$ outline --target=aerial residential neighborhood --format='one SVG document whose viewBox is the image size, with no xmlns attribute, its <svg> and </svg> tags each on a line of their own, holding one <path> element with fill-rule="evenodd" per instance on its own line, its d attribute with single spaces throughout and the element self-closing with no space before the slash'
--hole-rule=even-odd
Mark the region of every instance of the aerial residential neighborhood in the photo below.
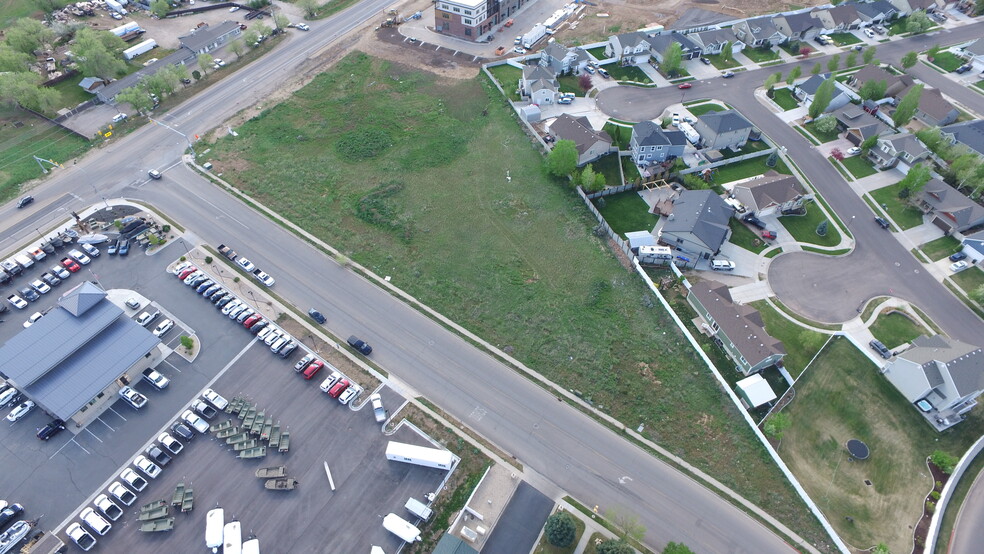
<svg viewBox="0 0 984 554">
<path fill-rule="evenodd" d="M 225 552 L 515 553 L 978 552 L 983 540 L 984 330 L 984 4 L 970 0 L 848 0 L 834 3 L 511 0 L 300 1 L 112 0 L 41 2 L 13 0 L 0 17 L 0 183 L 4 204 L 0 286 L 0 408 L 8 410 L 0 460 L 0 553 L 199 551 Z"/>
</svg>

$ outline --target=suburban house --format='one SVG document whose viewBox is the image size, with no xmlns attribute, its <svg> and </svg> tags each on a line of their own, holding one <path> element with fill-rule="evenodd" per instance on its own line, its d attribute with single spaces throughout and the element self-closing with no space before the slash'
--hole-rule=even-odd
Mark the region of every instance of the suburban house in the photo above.
<svg viewBox="0 0 984 554">
<path fill-rule="evenodd" d="M 850 4 L 841 4 L 836 6 L 828 8 L 815 10 L 811 12 L 814 18 L 820 21 L 822 25 L 822 31 L 825 33 L 836 33 L 859 29 L 863 23 L 860 15 L 854 5 Z"/>
<path fill-rule="evenodd" d="M 607 154 L 612 151 L 613 141 L 606 131 L 595 131 L 586 117 L 574 117 L 568 114 L 563 114 L 551 124 L 550 129 L 557 140 L 570 140 L 574 142 L 578 153 L 578 167 L 583 166 Z"/>
<path fill-rule="evenodd" d="M 745 45 L 740 41 L 736 40 L 734 32 L 730 29 L 713 29 L 685 35 L 690 39 L 697 44 L 703 55 L 711 55 L 720 54 L 724 48 L 729 42 L 732 46 L 732 52 L 736 53 L 741 51 Z"/>
<path fill-rule="evenodd" d="M 688 257 L 688 261 L 695 261 L 699 259 L 707 259 L 717 254 L 730 235 L 729 221 L 735 210 L 711 190 L 685 190 L 674 200 L 671 212 L 659 232 L 659 238 L 663 243 Z"/>
<path fill-rule="evenodd" d="M 984 353 L 981 348 L 939 335 L 931 336 L 920 336 L 912 341 L 912 347 L 900 354 L 884 367 L 882 373 L 937 431 L 943 431 L 964 420 L 966 415 L 977 403 L 977 398 L 984 390 Z"/>
<path fill-rule="evenodd" d="M 848 78 L 847 84 L 858 91 L 869 81 L 884 81 L 886 86 L 885 98 L 894 98 L 903 93 L 915 84 L 912 78 L 907 75 L 895 75 L 880 67 L 871 64 L 865 66 Z"/>
<path fill-rule="evenodd" d="M 693 40 L 687 35 L 674 31 L 661 33 L 647 38 L 650 48 L 650 53 L 657 62 L 662 63 L 664 54 L 673 43 L 678 43 L 681 48 L 683 60 L 692 59 L 698 57 L 702 54 L 700 45 Z"/>
<path fill-rule="evenodd" d="M 777 396 L 767 381 L 762 377 L 760 373 L 756 373 L 737 382 L 735 391 L 741 400 L 746 409 L 754 409 L 767 404 L 775 400 Z"/>
<path fill-rule="evenodd" d="M 970 150 L 984 157 L 984 120 L 977 119 L 949 125 L 941 129 L 941 134 L 946 140 L 952 144 L 960 144 L 966 147 Z"/>
<path fill-rule="evenodd" d="M 749 47 L 777 46 L 789 38 L 780 32 L 772 21 L 772 16 L 764 16 L 751 19 L 744 20 L 734 25 L 732 29 L 738 39 Z"/>
<path fill-rule="evenodd" d="M 699 116 L 694 126 L 701 138 L 701 144 L 706 148 L 714 150 L 722 150 L 726 148 L 730 148 L 737 151 L 744 147 L 753 128 L 751 123 L 735 110 L 712 111 Z"/>
<path fill-rule="evenodd" d="M 648 62 L 650 55 L 650 44 L 646 33 L 638 31 L 617 35 L 610 36 L 605 48 L 605 55 L 609 58 L 614 58 L 624 65 L 639 65 Z"/>
<path fill-rule="evenodd" d="M 503 24 L 526 4 L 533 0 L 499 0 L 495 1 L 481 0 L 442 0 L 435 2 L 434 31 L 471 41 L 478 41 L 481 36 L 491 31 L 498 26 Z"/>
<path fill-rule="evenodd" d="M 687 141 L 683 132 L 675 130 L 668 131 L 664 130 L 657 124 L 651 121 L 643 121 L 633 126 L 630 143 L 630 149 L 634 163 L 640 166 L 646 166 L 683 156 Z"/>
<path fill-rule="evenodd" d="M 832 73 L 825 73 L 811 76 L 793 88 L 793 94 L 803 105 L 808 106 L 812 103 L 818 88 L 825 81 L 832 78 Z M 829 113 L 851 102 L 851 97 L 848 90 L 839 82 L 835 80 L 833 95 L 824 113 Z"/>
<path fill-rule="evenodd" d="M 917 110 L 914 115 L 914 118 L 931 127 L 940 127 L 954 122 L 959 116 L 960 112 L 955 106 L 943 97 L 941 91 L 937 89 L 924 88 L 921 93 Z M 897 96 L 900 101 L 904 93 Z"/>
<path fill-rule="evenodd" d="M 928 12 L 934 11 L 937 7 L 936 0 L 889 0 L 891 4 L 897 8 L 899 17 L 909 15 L 913 12 L 920 10 L 924 10 Z"/>
<path fill-rule="evenodd" d="M 734 303 L 727 286 L 712 280 L 703 280 L 692 284 L 688 292 L 687 299 L 690 304 L 700 316 L 699 326 L 702 332 L 713 338 L 736 364 L 736 370 L 747 376 L 761 371 L 779 362 L 786 353 L 782 342 L 766 333 L 760 313 L 754 307 Z"/>
<path fill-rule="evenodd" d="M 816 37 L 822 30 L 823 24 L 810 13 L 796 13 L 792 14 L 785 14 L 774 16 L 772 20 L 779 32 L 790 38 L 790 40 L 809 41 Z"/>
<path fill-rule="evenodd" d="M 979 71 L 984 70 L 984 40 L 980 39 L 975 40 L 959 49 L 959 53 L 970 63 L 973 65 L 973 71 Z"/>
<path fill-rule="evenodd" d="M 519 84 L 522 97 L 530 97 L 530 102 L 541 105 L 553 103 L 556 99 L 559 89 L 559 84 L 554 73 L 550 69 L 537 65 L 533 66 L 524 66 L 522 77 Z"/>
<path fill-rule="evenodd" d="M 871 2 L 857 2 L 851 3 L 855 8 L 863 22 L 868 25 L 872 25 L 881 24 L 895 17 L 898 13 L 898 9 L 886 0 L 875 0 Z"/>
<path fill-rule="evenodd" d="M 974 264 L 977 264 L 984 260 L 984 231 L 979 231 L 979 232 L 966 236 L 962 242 L 962 251 L 967 254 L 968 260 Z"/>
<path fill-rule="evenodd" d="M 779 174 L 772 169 L 763 175 L 739 182 L 732 187 L 731 196 L 737 200 L 750 212 L 756 213 L 760 217 L 777 213 L 788 212 L 800 208 L 807 197 L 807 192 L 795 176 Z"/>
<path fill-rule="evenodd" d="M 974 201 L 939 179 L 931 178 L 920 192 L 916 204 L 925 213 L 933 216 L 932 223 L 949 235 L 955 232 L 962 232 L 973 227 L 984 224 L 984 208 Z"/>
<path fill-rule="evenodd" d="M 579 47 L 569 48 L 563 46 L 556 42 L 548 44 L 541 52 L 540 56 L 539 65 L 552 71 L 556 75 L 576 74 L 580 72 L 590 59 L 586 51 Z"/>
<path fill-rule="evenodd" d="M 845 137 L 855 146 L 860 146 L 863 141 L 872 136 L 883 134 L 891 130 L 889 126 L 867 112 L 860 105 L 848 104 L 836 110 L 829 114 L 837 119 L 839 128 L 845 133 Z"/>
<path fill-rule="evenodd" d="M 912 166 L 930 157 L 930 153 L 926 146 L 914 135 L 909 133 L 896 133 L 879 137 L 875 146 L 869 150 L 868 156 L 877 169 L 884 170 L 899 166 L 902 171 L 906 171 Z"/>
</svg>

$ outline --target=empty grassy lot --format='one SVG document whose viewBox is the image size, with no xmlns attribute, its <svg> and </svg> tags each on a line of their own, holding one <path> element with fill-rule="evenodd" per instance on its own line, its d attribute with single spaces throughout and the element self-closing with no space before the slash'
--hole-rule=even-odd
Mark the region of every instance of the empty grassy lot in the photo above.
<svg viewBox="0 0 984 554">
<path fill-rule="evenodd" d="M 44 159 L 50 159 L 63 164 L 86 150 L 88 146 L 87 141 L 50 124 L 46 121 L 22 110 L 0 105 L 0 203 L 19 195 L 19 185 L 43 175 L 41 168 L 33 158 L 35 155 Z"/>
<path fill-rule="evenodd" d="M 775 103 L 787 111 L 799 107 L 798 102 L 793 95 L 790 89 L 786 88 L 782 88 L 778 89 L 775 89 L 772 98 Z"/>
<path fill-rule="evenodd" d="M 938 260 L 948 256 L 958 251 L 961 245 L 960 241 L 951 236 L 944 236 L 921 245 L 920 248 L 932 260 Z"/>
<path fill-rule="evenodd" d="M 895 186 L 887 186 L 871 192 L 871 196 L 879 205 L 883 207 L 896 224 L 903 230 L 909 229 L 922 224 L 923 220 L 922 212 L 904 200 L 897 197 L 897 191 Z"/>
<path fill-rule="evenodd" d="M 922 514 L 922 500 L 933 484 L 924 460 L 937 448 L 959 456 L 979 435 L 982 422 L 981 411 L 972 411 L 968 419 L 947 432 L 937 433 L 877 370 L 873 363 L 846 339 L 837 338 L 830 343 L 798 384 L 796 397 L 784 411 L 790 416 L 791 426 L 785 431 L 779 451 L 783 458 L 844 540 L 858 550 L 867 549 L 885 541 L 891 552 L 908 552 L 912 550 L 911 528 Z M 871 454 L 869 460 L 850 462 L 844 445 L 851 438 L 861 439 L 869 446 Z"/>
<path fill-rule="evenodd" d="M 869 329 L 875 338 L 879 340 L 889 348 L 893 349 L 903 344 L 910 342 L 921 334 L 927 334 L 927 331 L 917 324 L 907 316 L 897 312 L 890 312 L 879 316 Z"/>
<path fill-rule="evenodd" d="M 506 64 L 489 67 L 489 72 L 493 75 L 500 85 L 503 90 L 510 99 L 514 101 L 519 101 L 520 97 L 517 91 L 518 87 L 518 82 L 522 75 L 522 70 L 513 66 Z"/>
<path fill-rule="evenodd" d="M 567 388 L 578 389 L 594 403 L 633 426 L 644 423 L 647 436 L 711 474 L 785 522 L 813 542 L 826 542 L 822 530 L 755 440 L 736 411 L 642 283 L 619 264 L 604 242 L 591 233 L 597 222 L 567 186 L 543 175 L 543 159 L 520 129 L 498 92 L 482 78 L 458 82 L 438 81 L 433 75 L 354 53 L 281 103 L 237 128 L 240 137 L 225 136 L 212 144 L 215 170 L 286 217 L 330 243 L 369 269 L 392 276 L 393 283 L 492 343 L 509 347 L 515 357 Z"/>
</svg>

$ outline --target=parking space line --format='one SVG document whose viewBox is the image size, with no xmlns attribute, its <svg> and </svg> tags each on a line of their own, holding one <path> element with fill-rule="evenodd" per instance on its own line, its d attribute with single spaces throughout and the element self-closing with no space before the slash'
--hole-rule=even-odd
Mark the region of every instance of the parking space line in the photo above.
<svg viewBox="0 0 984 554">
<path fill-rule="evenodd" d="M 90 434 L 90 435 L 101 443 L 103 443 L 103 441 L 96 435 L 90 431 L 89 432 L 88 428 L 85 428 L 85 431 Z"/>
<path fill-rule="evenodd" d="M 91 453 L 83 447 L 73 438 L 68 441 L 54 453 L 49 457 L 49 460 L 53 458 L 61 452 L 64 448 L 70 444 L 74 444 L 84 451 L 87 455 Z"/>
<path fill-rule="evenodd" d="M 96 420 L 101 422 L 102 423 L 108 428 L 112 431 L 115 432 L 115 429 L 110 426 L 104 421 L 100 418 L 96 418 Z"/>
<path fill-rule="evenodd" d="M 165 363 L 173 369 L 179 373 L 182 373 L 181 370 L 166 360 L 161 361 L 164 363 Z"/>
<path fill-rule="evenodd" d="M 127 421 L 127 419 L 117 412 L 111 407 L 107 409 L 110 411 L 111 411 L 119 417 L 124 421 Z"/>
</svg>

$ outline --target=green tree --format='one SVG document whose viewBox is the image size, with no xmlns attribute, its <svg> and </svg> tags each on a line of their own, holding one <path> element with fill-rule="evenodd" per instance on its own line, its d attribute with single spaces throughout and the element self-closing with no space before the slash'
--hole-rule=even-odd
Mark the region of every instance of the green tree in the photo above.
<svg viewBox="0 0 984 554">
<path fill-rule="evenodd" d="M 576 525 L 572 516 L 566 512 L 561 511 L 553 514 L 548 518 L 545 526 L 544 533 L 549 543 L 555 547 L 565 548 L 573 542 L 576 534 Z"/>
<path fill-rule="evenodd" d="M 833 72 L 837 70 L 840 64 L 840 54 L 836 54 L 831 57 L 828 61 L 827 65 L 828 71 Z"/>
<path fill-rule="evenodd" d="M 278 29 L 285 29 L 289 26 L 290 22 L 289 18 L 281 13 L 277 13 L 273 15 L 275 24 Z"/>
<path fill-rule="evenodd" d="M 801 66 L 797 65 L 790 71 L 786 78 L 787 85 L 792 86 L 797 79 L 801 76 L 802 71 Z"/>
<path fill-rule="evenodd" d="M 662 54 L 663 61 L 662 59 L 661 67 L 668 77 L 675 77 L 681 68 L 682 62 L 682 49 L 680 44 L 674 41 Z"/>
<path fill-rule="evenodd" d="M 763 87 L 767 90 L 772 89 L 777 82 L 781 79 L 781 72 L 769 75 L 763 83 Z"/>
<path fill-rule="evenodd" d="M 609 539 L 598 544 L 595 551 L 599 554 L 634 554 L 635 551 L 628 543 L 621 539 Z"/>
<path fill-rule="evenodd" d="M 821 237 L 825 237 L 827 235 L 829 222 L 826 218 L 816 227 L 816 234 Z"/>
<path fill-rule="evenodd" d="M 150 5 L 150 9 L 151 13 L 155 15 L 159 18 L 165 18 L 170 10 L 170 6 L 166 0 L 153 0 Z"/>
<path fill-rule="evenodd" d="M 709 189 L 712 185 L 694 173 L 686 174 L 682 177 L 684 186 L 689 190 L 702 190 Z"/>
<path fill-rule="evenodd" d="M 862 85 L 858 93 L 861 98 L 867 100 L 876 100 L 884 98 L 887 88 L 887 81 L 883 80 L 877 81 L 869 80 Z"/>
<path fill-rule="evenodd" d="M 845 68 L 851 68 L 855 66 L 857 61 L 857 56 L 856 52 L 851 51 L 847 56 L 845 62 Z"/>
<path fill-rule="evenodd" d="M 890 554 L 889 547 L 884 543 L 879 543 L 872 552 L 872 554 Z"/>
<path fill-rule="evenodd" d="M 816 62 L 812 68 L 811 70 L 811 74 L 813 75 L 817 75 L 821 73 L 822 69 L 822 65 L 820 62 Z"/>
<path fill-rule="evenodd" d="M 310 19 L 316 17 L 319 5 L 317 0 L 297 0 L 296 4 L 304 13 L 306 18 Z"/>
<path fill-rule="evenodd" d="M 791 419 L 785 412 L 776 412 L 767 420 L 763 427 L 763 431 L 766 435 L 776 439 L 777 440 L 781 440 L 784 432 L 791 424 Z"/>
<path fill-rule="evenodd" d="M 918 34 L 924 32 L 934 25 L 933 24 L 924 11 L 915 11 L 908 16 L 905 27 L 906 32 L 914 34 Z"/>
<path fill-rule="evenodd" d="M 231 42 L 228 47 L 230 51 L 236 55 L 237 61 L 244 52 L 246 48 L 242 38 L 240 38 Z"/>
<path fill-rule="evenodd" d="M 731 61 L 733 58 L 733 43 L 729 41 L 723 46 L 721 51 L 720 56 L 723 61 Z"/>
<path fill-rule="evenodd" d="M 862 54 L 862 58 L 865 64 L 869 64 L 873 63 L 877 50 L 875 46 L 869 46 L 864 50 Z"/>
<path fill-rule="evenodd" d="M 906 69 L 910 68 L 916 64 L 918 60 L 918 54 L 914 51 L 910 51 L 903 56 L 900 61 L 901 66 Z"/>
<path fill-rule="evenodd" d="M 0 72 L 24 72 L 29 71 L 29 64 L 34 60 L 31 56 L 22 52 L 15 50 L 4 43 L 0 43 Z"/>
<path fill-rule="evenodd" d="M 895 111 L 891 116 L 896 127 L 900 127 L 909 122 L 915 113 L 918 107 L 924 85 L 920 84 L 912 87 L 905 95 L 899 103 Z"/>
<path fill-rule="evenodd" d="M 942 49 L 941 45 L 937 43 L 932 46 L 928 49 L 927 48 L 926 54 L 927 58 L 931 60 L 937 56 Z"/>
<path fill-rule="evenodd" d="M 818 118 L 827 108 L 832 100 L 836 82 L 834 78 L 826 79 L 818 88 L 808 109 L 809 116 L 814 119 Z"/>
<path fill-rule="evenodd" d="M 860 146 L 864 155 L 867 155 L 871 148 L 875 147 L 877 143 L 879 136 L 877 135 L 872 135 L 863 141 Z"/>
<path fill-rule="evenodd" d="M 900 198 L 907 198 L 919 192 L 922 188 L 931 178 L 930 169 L 923 163 L 919 163 L 909 168 L 908 174 L 896 184 L 897 191 Z"/>
<path fill-rule="evenodd" d="M 144 113 L 149 111 L 153 106 L 153 102 L 146 91 L 136 85 L 123 90 L 118 93 L 115 99 L 118 103 L 130 104 L 137 113 Z"/>
<path fill-rule="evenodd" d="M 547 157 L 546 162 L 547 171 L 551 174 L 558 177 L 564 177 L 570 175 L 577 167 L 578 156 L 575 142 L 571 140 L 560 140 L 555 143 L 553 148 Z"/>
<path fill-rule="evenodd" d="M 120 38 L 105 31 L 97 31 L 90 29 L 81 29 L 76 35 L 75 39 L 76 45 L 73 49 L 81 72 L 86 75 L 99 77 L 105 79 L 115 78 L 125 72 L 126 64 L 119 56 L 126 44 Z"/>
<path fill-rule="evenodd" d="M 951 455 L 941 450 L 935 450 L 930 457 L 931 462 L 935 465 L 942 471 L 947 474 L 951 474 L 955 468 L 956 465 L 959 461 L 959 457 Z"/>
<path fill-rule="evenodd" d="M 184 335 L 180 337 L 180 342 L 182 346 L 188 350 L 191 350 L 194 346 L 194 339 L 188 336 Z"/>
<path fill-rule="evenodd" d="M 830 115 L 823 115 L 815 120 L 813 124 L 814 128 L 820 133 L 825 134 L 833 132 L 837 127 L 837 122 L 836 118 Z"/>
<path fill-rule="evenodd" d="M 49 44 L 55 39 L 56 35 L 50 28 L 44 25 L 41 21 L 30 18 L 19 18 L 6 31 L 6 43 L 14 49 L 23 53 L 31 54 Z"/>
<path fill-rule="evenodd" d="M 207 74 L 207 70 L 213 66 L 214 62 L 214 57 L 207 53 L 201 53 L 197 55 L 197 61 L 199 68 L 203 74 Z"/>
<path fill-rule="evenodd" d="M 252 27 L 260 36 L 265 37 L 271 36 L 272 28 L 264 23 L 255 23 Z"/>
<path fill-rule="evenodd" d="M 694 552 L 690 549 L 683 543 L 669 542 L 665 548 L 663 549 L 662 554 L 694 554 Z"/>
<path fill-rule="evenodd" d="M 248 29 L 243 33 L 241 38 L 245 45 L 251 46 L 256 43 L 259 37 L 259 33 L 253 29 Z"/>
<path fill-rule="evenodd" d="M 937 127 L 922 129 L 915 133 L 917 138 L 926 145 L 929 150 L 942 157 L 943 151 L 949 146 L 943 138 L 939 128 Z"/>
<path fill-rule="evenodd" d="M 582 171 L 580 175 L 579 183 L 584 189 L 589 190 L 594 186 L 595 178 L 595 172 L 593 168 L 592 164 L 588 164 Z"/>
</svg>

